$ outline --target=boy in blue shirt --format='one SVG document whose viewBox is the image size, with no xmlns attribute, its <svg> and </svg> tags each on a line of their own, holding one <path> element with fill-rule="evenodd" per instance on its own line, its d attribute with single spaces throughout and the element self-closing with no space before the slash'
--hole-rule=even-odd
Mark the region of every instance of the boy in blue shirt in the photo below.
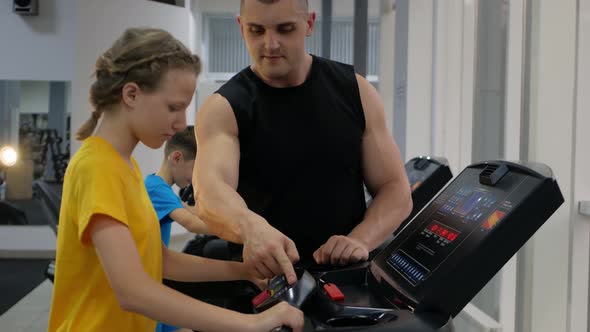
<svg viewBox="0 0 590 332">
<path fill-rule="evenodd" d="M 164 151 L 165 157 L 160 168 L 157 173 L 148 175 L 145 180 L 145 185 L 151 201 L 160 222 L 161 239 L 168 248 L 170 242 L 172 221 L 176 221 L 190 232 L 200 234 L 208 234 L 207 225 L 191 211 L 191 207 L 185 206 L 171 187 L 175 184 L 181 188 L 190 185 L 197 151 L 195 135 L 193 126 L 188 126 L 185 130 L 175 133 L 166 143 Z M 158 332 L 176 331 L 178 328 L 159 323 L 156 330 Z"/>
<path fill-rule="evenodd" d="M 184 130 L 176 133 L 166 142 L 165 149 L 165 157 L 160 168 L 157 173 L 148 175 L 145 180 L 145 185 L 159 220 L 163 242 L 168 246 L 170 241 L 171 225 L 173 221 L 177 221 L 181 225 L 190 232 L 200 234 L 209 234 L 207 227 L 192 211 L 192 207 L 185 206 L 171 187 L 175 184 L 181 188 L 190 184 L 196 155 L 196 142 L 193 126 L 189 126 Z"/>
</svg>

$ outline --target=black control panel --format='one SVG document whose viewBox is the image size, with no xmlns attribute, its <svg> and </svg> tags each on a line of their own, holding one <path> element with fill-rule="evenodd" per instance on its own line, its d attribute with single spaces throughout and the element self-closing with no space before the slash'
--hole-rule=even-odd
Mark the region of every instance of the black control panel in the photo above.
<svg viewBox="0 0 590 332">
<path fill-rule="evenodd" d="M 401 245 L 391 253 L 387 261 L 389 265 L 394 271 L 405 279 L 410 286 L 419 288 L 460 246 L 464 250 L 469 250 L 483 240 L 503 219 L 538 183 L 533 177 L 515 173 L 510 173 L 498 187 L 475 186 L 469 183 L 478 175 L 476 170 L 471 170 L 464 174 L 463 180 L 455 183 L 444 193 L 438 196 L 416 222 L 421 224 L 419 229 L 406 238 Z"/>
<path fill-rule="evenodd" d="M 390 298 L 392 302 L 402 302 L 413 308 L 428 310 L 436 309 L 455 316 L 485 284 L 546 220 L 563 201 L 560 191 L 550 173 L 544 174 L 520 165 L 503 162 L 491 162 L 474 165 L 467 168 L 450 184 L 423 210 L 413 219 L 411 224 L 396 237 L 393 242 L 376 257 L 371 267 L 374 279 L 391 291 Z M 547 173 L 548 169 L 540 167 L 540 171 Z"/>
</svg>

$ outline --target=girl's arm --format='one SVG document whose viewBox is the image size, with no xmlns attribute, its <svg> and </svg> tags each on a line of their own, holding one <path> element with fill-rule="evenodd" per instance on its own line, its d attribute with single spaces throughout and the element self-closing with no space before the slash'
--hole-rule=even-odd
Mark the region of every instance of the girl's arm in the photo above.
<svg viewBox="0 0 590 332">
<path fill-rule="evenodd" d="M 211 234 L 206 224 L 194 213 L 188 208 L 190 207 L 186 207 L 176 209 L 169 214 L 172 219 L 180 224 L 187 230 L 193 233 L 200 234 Z"/>
<path fill-rule="evenodd" d="M 299 310 L 287 305 L 276 306 L 258 315 L 247 315 L 214 306 L 191 298 L 167 287 L 150 277 L 143 268 L 140 257 L 131 234 L 127 226 L 110 217 L 103 215 L 93 215 L 88 230 L 91 239 L 111 287 L 114 291 L 120 305 L 123 310 L 134 312 L 165 323 L 203 331 L 226 331 L 230 330 L 253 331 L 268 331 L 276 326 L 287 325 L 292 327 L 297 331 L 301 331 L 303 324 L 303 315 Z"/>
<path fill-rule="evenodd" d="M 170 280 L 189 282 L 218 281 L 243 280 L 255 281 L 248 273 L 244 267 L 244 263 L 218 260 L 176 252 L 167 248 L 166 246 L 162 244 L 163 268 L 163 277 Z"/>
</svg>

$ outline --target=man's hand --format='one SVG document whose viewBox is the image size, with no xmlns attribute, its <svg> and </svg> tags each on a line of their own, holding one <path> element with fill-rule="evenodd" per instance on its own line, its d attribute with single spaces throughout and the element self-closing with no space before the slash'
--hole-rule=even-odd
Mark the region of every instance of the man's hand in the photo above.
<svg viewBox="0 0 590 332">
<path fill-rule="evenodd" d="M 296 283 L 297 279 L 293 266 L 293 264 L 299 260 L 299 255 L 293 241 L 283 234 L 265 222 L 258 222 L 250 225 L 244 244 L 243 257 L 244 262 L 252 274 L 261 279 L 268 278 L 278 275 L 284 274 L 290 284 Z"/>
<path fill-rule="evenodd" d="M 262 290 L 266 289 L 268 285 L 269 279 L 263 279 L 258 277 L 257 274 L 253 274 L 252 271 L 247 268 L 246 264 L 242 263 L 240 263 L 239 267 L 238 278 L 244 280 L 248 281 L 252 283 L 261 290 Z"/>
<path fill-rule="evenodd" d="M 369 252 L 365 245 L 360 241 L 348 236 L 336 235 L 329 238 L 327 242 L 314 252 L 313 257 L 318 264 L 346 265 L 368 260 Z"/>
</svg>

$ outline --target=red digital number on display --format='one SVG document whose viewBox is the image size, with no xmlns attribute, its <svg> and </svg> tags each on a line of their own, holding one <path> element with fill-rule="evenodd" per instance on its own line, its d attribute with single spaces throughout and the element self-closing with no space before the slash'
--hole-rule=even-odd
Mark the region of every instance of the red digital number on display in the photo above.
<svg viewBox="0 0 590 332">
<path fill-rule="evenodd" d="M 429 230 L 443 238 L 447 240 L 452 242 L 453 241 L 458 237 L 458 234 L 447 229 L 441 226 L 434 224 L 429 225 Z"/>
</svg>

